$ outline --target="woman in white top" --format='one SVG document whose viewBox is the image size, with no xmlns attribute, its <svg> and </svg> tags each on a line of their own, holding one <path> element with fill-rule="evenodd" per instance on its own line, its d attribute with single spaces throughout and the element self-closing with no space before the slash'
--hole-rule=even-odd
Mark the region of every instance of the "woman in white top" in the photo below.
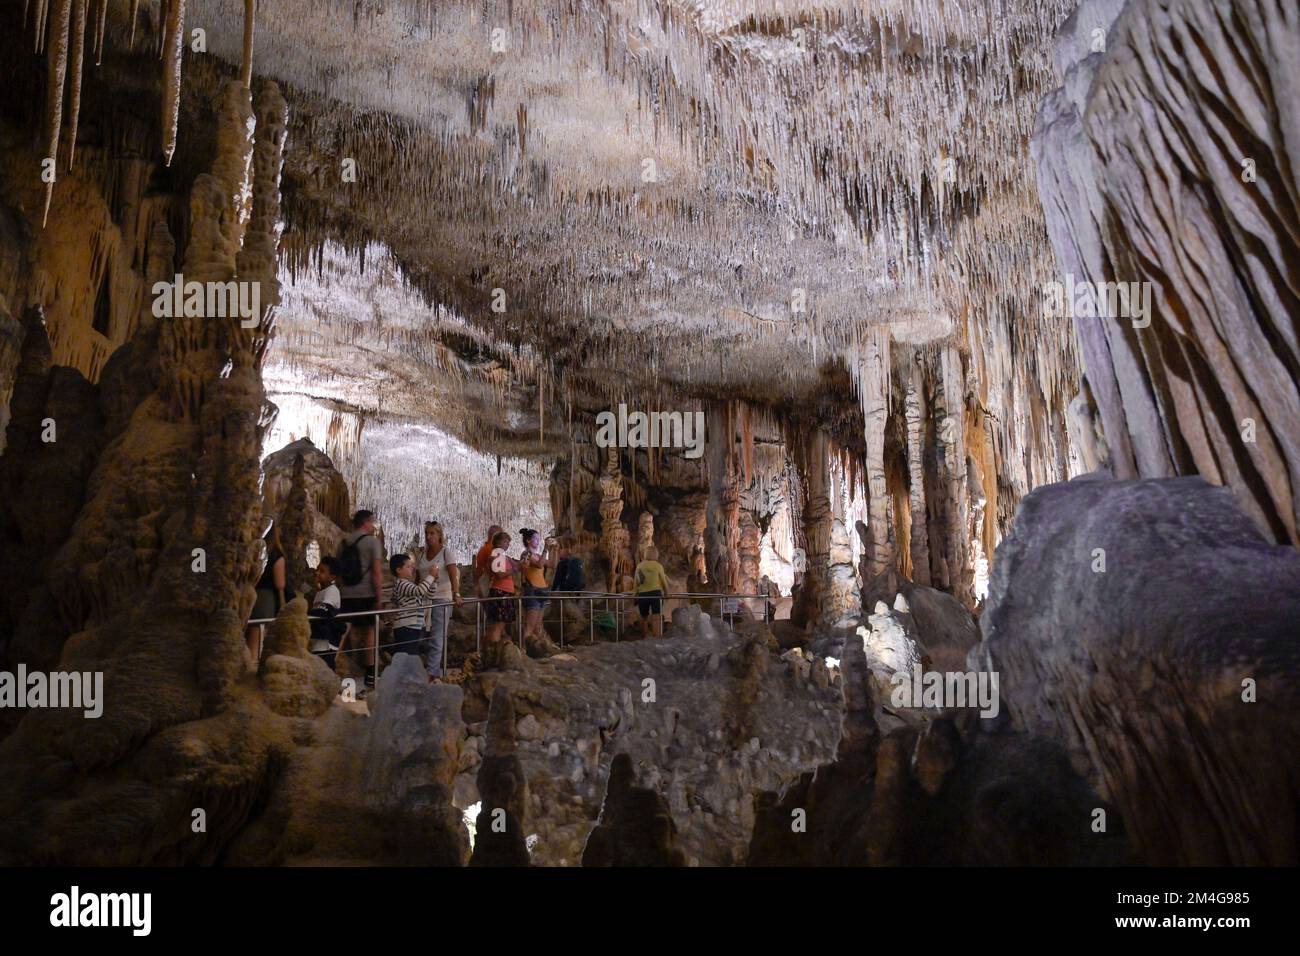
<svg viewBox="0 0 1300 956">
<path fill-rule="evenodd" d="M 424 524 L 425 545 L 416 552 L 417 580 L 435 574 L 437 586 L 434 598 L 435 605 L 425 616 L 425 634 L 426 668 L 430 681 L 441 678 L 444 649 L 452 604 L 459 608 L 463 601 L 460 591 L 459 569 L 456 556 L 445 544 L 445 533 L 440 523 L 434 520 Z"/>
</svg>

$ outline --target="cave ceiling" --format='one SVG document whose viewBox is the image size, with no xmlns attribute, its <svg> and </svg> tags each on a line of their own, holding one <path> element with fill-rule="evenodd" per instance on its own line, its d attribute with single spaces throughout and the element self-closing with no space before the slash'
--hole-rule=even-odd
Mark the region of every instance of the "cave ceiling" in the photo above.
<svg viewBox="0 0 1300 956">
<path fill-rule="evenodd" d="M 843 447 L 861 443 L 855 346 L 871 328 L 889 327 L 897 366 L 916 350 L 956 344 L 1011 446 L 1038 389 L 1052 408 L 1073 393 L 1077 366 L 1070 329 L 1042 316 L 1040 288 L 1054 273 L 1028 151 L 1036 103 L 1055 83 L 1051 39 L 1071 0 L 898 0 L 824 3 L 537 0 L 259 0 L 255 18 L 253 76 L 281 84 L 291 115 L 283 178 L 282 303 L 266 373 L 272 392 L 290 392 L 371 415 L 429 420 L 485 451 L 547 454 L 567 445 L 571 423 L 622 400 L 659 409 L 730 398 L 774 407 L 787 421 L 818 420 Z M 159 169 L 178 188 L 203 169 L 214 145 L 207 131 L 222 83 L 239 70 L 244 45 L 245 0 L 185 0 L 184 31 L 203 30 L 206 50 L 183 46 L 179 84 L 164 78 Z M 158 3 L 106 0 L 102 67 L 84 67 L 82 125 L 94 127 L 101 103 L 151 114 L 162 36 Z M 176 134 L 167 131 L 172 96 L 180 105 Z M 101 3 L 89 0 L 96 27 Z"/>
<path fill-rule="evenodd" d="M 889 324 L 896 341 L 921 344 L 970 334 L 964 323 L 996 310 L 1031 313 L 1035 249 L 1047 250 L 1025 148 L 1036 101 L 1051 81 L 1049 36 L 1068 11 L 1066 2 L 886 3 L 473 2 L 277 2 L 258 6 L 254 70 L 285 85 L 294 116 L 286 162 L 285 268 L 295 274 L 323 267 L 325 244 L 355 291 L 385 270 L 362 271 L 362 257 L 390 254 L 426 321 L 400 320 L 402 347 L 378 329 L 386 310 L 361 314 L 289 291 L 280 319 L 280 355 L 288 366 L 319 370 L 308 392 L 329 392 L 328 376 L 358 343 L 381 338 L 395 354 L 371 361 L 394 381 L 420 378 L 438 344 L 452 349 L 468 374 L 489 383 L 507 369 L 520 430 L 559 428 L 570 406 L 594 409 L 616 400 L 667 401 L 730 397 L 799 406 L 825 385 L 823 369 L 871 325 Z M 189 0 L 185 24 L 206 29 L 209 53 L 233 70 L 242 50 L 242 0 Z M 188 57 L 185 77 L 199 97 L 218 80 L 212 57 Z M 394 414 L 430 415 L 425 401 L 391 387 L 384 407 Z M 376 392 L 341 379 L 334 397 L 366 408 Z M 484 418 L 481 407 L 450 427 L 463 434 Z M 355 160 L 356 182 L 347 181 L 346 160 Z"/>
</svg>

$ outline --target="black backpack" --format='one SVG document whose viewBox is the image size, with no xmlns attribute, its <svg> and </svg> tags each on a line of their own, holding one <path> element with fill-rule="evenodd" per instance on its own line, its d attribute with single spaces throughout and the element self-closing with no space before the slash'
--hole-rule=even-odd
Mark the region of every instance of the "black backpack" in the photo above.
<svg viewBox="0 0 1300 956">
<path fill-rule="evenodd" d="M 345 540 L 341 546 L 339 556 L 340 567 L 339 576 L 344 585 L 354 586 L 360 583 L 364 578 L 368 569 L 363 566 L 359 545 L 362 539 L 371 536 L 366 534 L 360 536 L 351 542 Z"/>
</svg>

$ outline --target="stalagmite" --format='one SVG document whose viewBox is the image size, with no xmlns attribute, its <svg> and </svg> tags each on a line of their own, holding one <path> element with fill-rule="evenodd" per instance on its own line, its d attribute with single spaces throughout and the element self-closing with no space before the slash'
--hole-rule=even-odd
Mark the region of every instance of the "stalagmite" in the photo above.
<svg viewBox="0 0 1300 956">
<path fill-rule="evenodd" d="M 740 525 L 740 479 L 736 459 L 733 454 L 728 456 L 721 493 L 721 547 L 718 580 L 724 592 L 739 593 L 741 576 L 740 557 L 741 530 Z"/>
<path fill-rule="evenodd" d="M 237 274 L 244 281 L 256 282 L 260 290 L 261 313 L 255 328 L 231 327 L 240 344 L 237 359 L 260 367 L 272 333 L 275 313 L 280 301 L 278 268 L 281 229 L 280 180 L 289 122 L 288 107 L 276 83 L 267 81 L 258 93 L 256 134 L 251 167 L 252 199 L 247 228 L 236 260 Z M 247 87 L 227 84 L 227 90 L 242 89 L 247 98 Z M 232 145 L 230 155 L 236 153 Z"/>
<path fill-rule="evenodd" d="M 599 508 L 602 523 L 600 547 L 607 566 L 607 590 L 616 591 L 621 563 L 622 542 L 620 532 L 624 532 L 621 517 L 623 506 L 622 492 L 623 484 L 617 447 L 605 448 L 604 465 L 600 479 L 601 500 Z"/>
<path fill-rule="evenodd" d="M 217 130 L 217 158 L 212 172 L 230 187 L 227 206 L 222 225 L 227 242 L 234 247 L 242 246 L 252 212 L 253 179 L 251 175 L 254 151 L 255 118 L 248 87 L 238 84 L 227 84 L 222 91 L 218 106 L 222 115 Z"/>
<path fill-rule="evenodd" d="M 636 559 L 638 563 L 646 559 L 648 550 L 655 546 L 654 537 L 655 530 L 654 515 L 648 511 L 643 511 L 638 520 L 638 527 L 636 551 Z"/>
<path fill-rule="evenodd" d="M 737 544 L 737 589 L 739 593 L 758 594 L 761 575 L 762 533 L 752 513 L 741 505 L 738 510 L 739 530 Z"/>
<path fill-rule="evenodd" d="M 275 519 L 279 524 L 279 536 L 285 560 L 287 591 L 301 596 L 310 593 L 315 586 L 307 564 L 306 555 L 309 533 L 308 498 L 306 483 L 306 465 L 304 456 L 300 452 L 294 458 L 290 490 L 282 512 Z"/>
<path fill-rule="evenodd" d="M 34 22 L 35 44 L 34 48 L 36 53 L 40 53 L 44 47 L 46 34 L 49 0 L 36 0 Z"/>
<path fill-rule="evenodd" d="M 919 364 L 912 362 L 906 386 L 905 410 L 907 430 L 910 510 L 911 514 L 910 547 L 912 566 L 912 580 L 917 584 L 928 587 L 931 583 L 923 457 L 926 418 L 924 384 L 921 380 Z"/>
</svg>

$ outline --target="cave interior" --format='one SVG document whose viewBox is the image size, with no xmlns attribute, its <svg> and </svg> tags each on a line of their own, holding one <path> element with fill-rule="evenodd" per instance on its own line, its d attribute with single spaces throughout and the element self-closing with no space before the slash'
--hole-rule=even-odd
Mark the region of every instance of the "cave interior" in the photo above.
<svg viewBox="0 0 1300 956">
<path fill-rule="evenodd" d="M 0 0 L 0 580 L 0 864 L 97 865 L 1296 865 L 1300 830 L 1300 9 L 1289 0 L 103 0 Z M 321 657 L 314 619 L 322 556 L 343 556 L 360 511 L 373 512 L 383 604 L 397 606 L 396 554 L 422 559 L 427 521 L 443 528 L 446 625 L 441 645 L 406 645 L 384 609 L 369 659 L 359 616 L 339 654 Z M 473 563 L 494 524 L 521 562 L 524 530 L 583 566 L 586 578 L 533 613 L 520 595 L 501 629 Z M 635 597 L 655 560 L 671 595 L 659 605 Z"/>
</svg>

